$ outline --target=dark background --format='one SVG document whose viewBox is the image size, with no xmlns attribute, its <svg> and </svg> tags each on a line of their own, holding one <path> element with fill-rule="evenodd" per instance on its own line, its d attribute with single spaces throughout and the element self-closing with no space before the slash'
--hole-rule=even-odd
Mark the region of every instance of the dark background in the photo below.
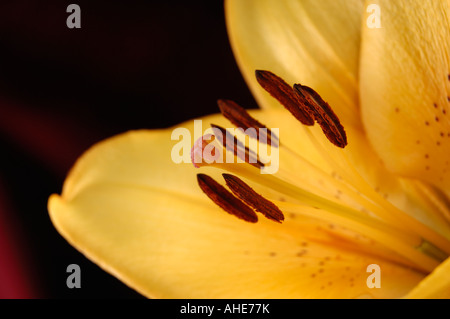
<svg viewBox="0 0 450 319">
<path fill-rule="evenodd" d="M 50 221 L 46 206 L 50 193 L 60 193 L 65 176 L 79 155 L 91 145 L 107 137 L 132 129 L 169 127 L 182 121 L 217 112 L 216 99 L 221 98 L 234 99 L 246 107 L 256 107 L 236 64 L 227 37 L 222 0 L 199 1 L 174 0 L 168 1 L 30 1 L 13 1 L 1 0 L 0 5 L 0 272 L 0 298 L 141 298 L 141 296 L 102 270 L 69 245 L 56 231 Z M 81 289 L 68 289 L 66 285 L 66 267 L 73 262 L 81 267 Z M 68 29 L 66 8 L 71 2 L 81 6 L 81 29 Z"/>
</svg>

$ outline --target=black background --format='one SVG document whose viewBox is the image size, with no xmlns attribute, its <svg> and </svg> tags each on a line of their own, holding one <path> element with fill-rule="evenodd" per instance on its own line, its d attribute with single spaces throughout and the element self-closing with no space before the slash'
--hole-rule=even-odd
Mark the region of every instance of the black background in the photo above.
<svg viewBox="0 0 450 319">
<path fill-rule="evenodd" d="M 21 284 L 27 287 L 28 294 L 8 294 L 12 287 L 2 287 L 0 297 L 65 298 L 141 298 L 141 296 L 102 270 L 69 245 L 56 231 L 50 221 L 46 206 L 50 193 L 60 193 L 64 177 L 79 155 L 91 145 L 107 137 L 132 129 L 169 127 L 182 121 L 217 112 L 216 99 L 221 98 L 234 99 L 247 108 L 257 107 L 236 65 L 227 37 L 222 1 L 109 1 L 29 1 L 1 1 L 0 6 L 0 146 L 2 150 L 0 158 L 0 190 L 3 220 L 9 230 L 7 240 L 18 256 L 9 256 L 0 250 L 0 272 L 9 272 L 6 262 L 16 258 L 18 266 L 12 270 L 20 271 Z M 82 289 L 68 289 L 66 285 L 66 266 L 72 263 L 80 265 Z M 66 8 L 71 2 L 81 6 L 81 29 L 68 29 Z"/>
</svg>

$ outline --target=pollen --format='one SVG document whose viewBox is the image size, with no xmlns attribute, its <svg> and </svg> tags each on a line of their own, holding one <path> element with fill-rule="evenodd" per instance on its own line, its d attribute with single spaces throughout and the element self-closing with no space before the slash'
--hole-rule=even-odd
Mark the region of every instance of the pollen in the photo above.
<svg viewBox="0 0 450 319">
<path fill-rule="evenodd" d="M 336 146 L 343 148 L 347 145 L 347 139 L 345 131 L 337 116 L 333 111 L 329 104 L 324 101 L 316 91 L 309 87 L 298 84 L 294 84 L 294 89 L 303 100 L 305 105 L 309 108 L 314 115 L 315 120 L 318 122 L 327 138 Z"/>
<path fill-rule="evenodd" d="M 212 129 L 213 127 L 214 134 L 217 139 L 223 146 L 226 149 L 245 162 L 251 164 L 257 168 L 261 168 L 265 165 L 258 159 L 258 155 L 242 143 L 234 136 L 226 130 L 226 129 L 214 124 L 211 124 Z"/>
<path fill-rule="evenodd" d="M 245 221 L 252 223 L 256 223 L 258 220 L 256 213 L 249 207 L 242 202 L 231 193 L 209 176 L 204 174 L 197 174 L 197 180 L 199 185 L 203 192 L 217 205 L 230 214 L 235 216 Z"/>
<path fill-rule="evenodd" d="M 314 125 L 314 119 L 312 115 L 309 111 L 303 104 L 301 100 L 299 100 L 298 96 L 290 85 L 289 85 L 282 79 L 276 75 L 269 71 L 257 70 L 255 72 L 256 78 L 261 87 L 266 90 L 269 94 L 277 100 L 298 120 L 303 124 L 309 126 Z"/>
<path fill-rule="evenodd" d="M 222 174 L 225 180 L 227 185 L 237 197 L 238 197 L 248 205 L 254 208 L 255 210 L 260 212 L 267 218 L 280 223 L 284 220 L 284 216 L 280 209 L 274 204 L 256 192 L 249 186 L 247 184 L 237 177 L 229 174 Z"/>
<path fill-rule="evenodd" d="M 226 118 L 233 124 L 237 127 L 245 130 L 250 137 L 255 138 L 260 142 L 277 147 L 278 147 L 278 137 L 269 130 L 266 126 L 255 119 L 243 108 L 235 102 L 230 100 L 218 100 L 218 105 L 222 115 Z"/>
</svg>

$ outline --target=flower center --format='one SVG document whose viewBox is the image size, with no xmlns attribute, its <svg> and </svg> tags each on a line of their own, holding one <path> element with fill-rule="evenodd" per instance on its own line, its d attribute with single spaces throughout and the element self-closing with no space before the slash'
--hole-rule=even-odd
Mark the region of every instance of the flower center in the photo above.
<svg viewBox="0 0 450 319">
<path fill-rule="evenodd" d="M 275 98 L 300 122 L 305 125 L 306 133 L 317 152 L 328 165 L 327 169 L 317 165 L 299 152 L 295 146 L 287 144 L 233 101 L 219 99 L 218 104 L 223 115 L 237 127 L 249 133 L 245 135 L 256 141 L 258 146 L 248 147 L 238 138 L 219 126 L 213 124 L 214 138 L 208 137 L 206 143 L 204 137 L 197 141 L 192 151 L 192 160 L 196 167 L 211 166 L 227 171 L 223 176 L 229 191 L 211 178 L 203 174 L 198 174 L 198 183 L 201 188 L 212 201 L 229 213 L 241 219 L 254 223 L 258 220 L 256 212 L 260 212 L 269 219 L 279 223 L 287 221 L 282 227 L 289 227 L 287 224 L 298 218 L 310 218 L 329 225 L 328 231 L 336 236 L 344 237 L 358 244 L 364 242 L 384 247 L 376 252 L 385 258 L 425 272 L 430 272 L 450 254 L 450 241 L 438 232 L 398 208 L 387 199 L 387 195 L 381 195 L 357 170 L 346 153 L 347 135 L 337 116 L 326 102 L 311 88 L 298 84 L 292 87 L 273 73 L 266 71 L 256 71 L 256 77 L 261 86 Z M 291 163 L 297 163 L 303 171 L 299 174 L 296 167 L 280 168 L 276 174 L 260 174 L 259 169 L 267 163 L 260 151 L 262 144 L 269 147 Z M 248 165 L 232 164 L 213 160 L 230 154 Z M 325 144 L 322 137 L 310 128 L 317 121 L 323 133 L 330 143 Z M 257 192 L 240 178 L 248 180 L 251 184 L 259 187 Z M 214 152 L 205 152 L 206 148 L 214 149 Z M 205 155 L 214 153 L 214 157 Z M 274 194 L 279 194 L 278 199 Z"/>
</svg>

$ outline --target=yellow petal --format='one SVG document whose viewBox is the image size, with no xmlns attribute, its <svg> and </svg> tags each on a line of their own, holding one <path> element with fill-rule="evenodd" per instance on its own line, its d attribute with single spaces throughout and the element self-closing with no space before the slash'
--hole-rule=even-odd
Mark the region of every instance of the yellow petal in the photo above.
<svg viewBox="0 0 450 319">
<path fill-rule="evenodd" d="M 450 258 L 449 258 L 438 267 L 429 275 L 415 288 L 406 296 L 406 298 L 425 299 L 423 298 L 438 299 L 450 298 L 450 278 L 449 274 L 450 270 Z"/>
<path fill-rule="evenodd" d="M 349 144 L 343 151 L 330 143 L 326 143 L 326 139 L 316 128 L 312 128 L 318 144 L 322 147 L 322 157 L 327 159 L 330 166 L 330 171 L 339 181 L 342 177 L 347 183 L 372 200 L 378 206 L 374 207 L 366 202 L 361 203 L 362 196 L 356 193 L 356 197 L 343 190 L 342 185 L 329 189 L 346 204 L 360 211 L 370 211 L 382 218 L 388 220 L 396 216 L 403 221 L 399 224 L 433 242 L 441 241 L 442 245 L 448 245 L 435 236 L 437 233 L 450 240 L 450 227 L 444 216 L 440 214 L 433 203 L 428 203 L 425 198 L 419 198 L 415 189 L 411 187 L 410 181 L 399 178 L 388 171 L 381 162 L 380 159 L 370 146 L 365 135 L 361 134 L 359 130 L 347 125 L 346 129 L 348 136 Z M 404 219 L 408 214 L 420 223 L 408 218 L 407 224 Z"/>
<path fill-rule="evenodd" d="M 416 193 L 410 186 L 410 181 L 399 177 L 389 172 L 383 164 L 378 155 L 371 146 L 367 139 L 367 137 L 350 127 L 346 127 L 350 138 L 349 146 L 344 150 L 351 162 L 358 172 L 376 192 L 382 198 L 393 204 L 394 206 L 430 227 L 435 231 L 450 239 L 450 225 L 444 217 L 436 212 L 435 207 L 421 202 Z"/>
<path fill-rule="evenodd" d="M 422 279 L 422 274 L 368 254 L 346 249 L 339 245 L 323 244 L 329 233 L 315 228 L 316 222 L 308 219 L 280 224 L 261 218 L 257 224 L 246 223 L 220 210 L 196 186 L 195 174 L 199 172 L 212 173 L 208 168 L 196 170 L 189 164 L 174 164 L 170 157 L 172 146 L 176 143 L 170 140 L 172 130 L 130 132 L 107 140 L 95 146 L 81 157 L 67 179 L 62 196 L 52 195 L 49 201 L 49 212 L 55 227 L 71 244 L 100 266 L 130 286 L 149 297 L 178 298 L 312 298 L 401 297 Z M 381 268 L 381 288 L 368 288 L 366 282 L 369 274 L 366 267 L 371 264 L 378 264 Z M 260 112 L 260 120 L 275 119 L 278 112 Z M 207 121 L 226 126 L 222 118 L 208 117 Z M 192 122 L 181 125 L 192 129 Z M 280 136 L 289 134 L 281 129 Z M 278 120 L 286 121 L 281 115 Z"/>
<path fill-rule="evenodd" d="M 381 29 L 364 27 L 361 60 L 360 88 L 361 92 L 361 110 L 364 125 L 371 143 L 389 170 L 403 176 L 416 178 L 439 187 L 450 195 L 450 110 L 449 106 L 450 86 L 450 1 L 397 1 L 381 0 L 367 2 L 378 4 L 381 14 Z"/>
<path fill-rule="evenodd" d="M 333 108 L 344 123 L 358 126 L 360 122 L 358 112 L 358 70 L 361 20 L 363 9 L 363 0 L 307 0 L 303 1 L 293 0 L 286 1 L 272 0 L 227 0 L 226 5 L 227 26 L 232 47 L 241 70 L 260 106 L 267 108 L 280 107 L 257 83 L 254 76 L 255 69 L 269 70 L 284 78 L 289 84 L 300 83 L 313 87 Z"/>
</svg>

